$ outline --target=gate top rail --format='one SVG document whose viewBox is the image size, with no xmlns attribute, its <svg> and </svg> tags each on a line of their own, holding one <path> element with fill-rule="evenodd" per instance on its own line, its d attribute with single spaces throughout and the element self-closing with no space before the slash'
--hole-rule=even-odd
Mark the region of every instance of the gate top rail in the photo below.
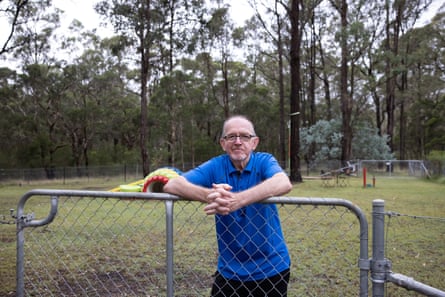
<svg viewBox="0 0 445 297">
<path fill-rule="evenodd" d="M 26 227 L 36 227 L 46 225 L 52 222 L 57 214 L 58 202 L 58 197 L 62 196 L 81 197 L 118 198 L 147 199 L 151 199 L 155 198 L 159 200 L 177 200 L 181 198 L 173 195 L 162 193 L 140 193 L 99 191 L 75 190 L 64 190 L 42 189 L 34 189 L 24 194 L 19 201 L 17 209 L 17 221 L 21 228 Z M 51 205 L 50 212 L 46 218 L 38 220 L 36 220 L 32 217 L 24 215 L 25 202 L 33 196 L 51 196 Z"/>
<path fill-rule="evenodd" d="M 19 202 L 19 206 L 24 204 L 31 196 L 62 196 L 85 197 L 91 197 L 114 198 L 124 198 L 147 199 L 153 199 L 153 198 L 161 200 L 178 200 L 179 198 L 177 196 L 165 193 L 138 192 L 118 192 L 102 191 L 80 190 L 69 190 L 47 189 L 34 189 L 24 194 Z"/>
<path fill-rule="evenodd" d="M 19 218 L 23 217 L 24 206 L 27 200 L 34 196 L 51 196 L 51 209 L 50 214 L 46 219 L 40 220 L 32 220 L 26 223 L 26 226 L 37 226 L 50 223 L 56 214 L 57 210 L 57 198 L 61 196 L 82 197 L 107 198 L 144 199 L 168 200 L 173 201 L 184 200 L 184 198 L 166 193 L 138 192 L 119 192 L 101 191 L 79 190 L 67 190 L 45 189 L 34 189 L 24 194 L 18 203 L 17 216 Z M 361 230 L 367 232 L 362 232 L 360 239 L 368 239 L 367 229 L 367 219 L 364 213 L 358 206 L 347 200 L 336 198 L 324 198 L 302 197 L 280 196 L 282 197 L 271 197 L 262 201 L 262 203 L 281 203 L 299 205 L 315 205 L 340 206 L 345 207 L 350 210 L 356 215 L 360 222 Z"/>
<path fill-rule="evenodd" d="M 61 196 L 84 197 L 118 198 L 150 199 L 164 200 L 185 200 L 185 199 L 172 194 L 164 193 L 142 192 L 118 192 L 102 191 L 80 190 L 70 190 L 48 189 L 33 189 L 23 195 L 19 202 L 19 206 L 23 207 L 27 200 L 33 196 Z M 303 197 L 282 196 L 278 197 L 271 197 L 262 201 L 262 203 L 283 203 L 290 204 L 313 205 L 343 206 L 357 213 L 362 213 L 361 209 L 358 206 L 347 200 L 338 198 L 325 198 Z"/>
</svg>

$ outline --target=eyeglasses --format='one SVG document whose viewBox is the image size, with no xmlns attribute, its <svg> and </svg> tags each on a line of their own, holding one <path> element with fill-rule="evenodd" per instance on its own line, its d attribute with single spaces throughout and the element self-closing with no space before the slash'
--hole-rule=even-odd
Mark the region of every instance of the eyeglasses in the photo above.
<svg viewBox="0 0 445 297">
<path fill-rule="evenodd" d="M 254 135 L 227 135 L 222 138 L 226 140 L 226 141 L 233 142 L 235 142 L 238 137 L 242 142 L 247 142 L 254 137 L 257 137 Z"/>
</svg>

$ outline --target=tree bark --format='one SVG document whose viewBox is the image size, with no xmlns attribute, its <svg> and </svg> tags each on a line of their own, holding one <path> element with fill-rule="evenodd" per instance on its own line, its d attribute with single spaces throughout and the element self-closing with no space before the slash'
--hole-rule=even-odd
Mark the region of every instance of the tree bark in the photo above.
<svg viewBox="0 0 445 297">
<path fill-rule="evenodd" d="M 292 0 L 290 13 L 291 27 L 290 67 L 291 77 L 290 112 L 290 127 L 291 131 L 290 148 L 290 180 L 293 182 L 302 182 L 300 167 L 300 137 L 299 131 L 300 125 L 299 121 L 300 117 L 300 100 L 301 84 L 300 69 L 301 65 L 300 56 L 301 41 L 300 22 L 300 0 Z"/>
<path fill-rule="evenodd" d="M 141 78 L 141 95 L 140 136 L 140 149 L 142 164 L 143 176 L 148 175 L 150 171 L 149 156 L 146 144 L 148 132 L 148 87 L 147 87 L 149 75 L 149 46 L 148 41 L 150 17 L 150 0 L 145 1 L 147 2 L 142 1 L 143 18 L 146 22 L 141 22 L 141 27 L 138 33 L 140 42 Z"/>
<path fill-rule="evenodd" d="M 341 52 L 340 87 L 342 123 L 341 157 L 341 161 L 343 164 L 351 159 L 352 153 L 352 136 L 353 136 L 351 124 L 351 118 L 353 105 L 352 98 L 348 92 L 348 55 L 349 51 L 347 41 L 347 30 L 348 24 L 347 20 L 348 10 L 347 0 L 342 0 L 339 9 L 341 20 Z"/>
</svg>

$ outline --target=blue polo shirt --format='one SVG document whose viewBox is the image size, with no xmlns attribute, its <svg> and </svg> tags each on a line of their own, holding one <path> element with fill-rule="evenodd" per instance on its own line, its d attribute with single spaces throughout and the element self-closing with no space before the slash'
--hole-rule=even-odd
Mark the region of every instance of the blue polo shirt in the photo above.
<svg viewBox="0 0 445 297">
<path fill-rule="evenodd" d="M 259 280 L 276 275 L 290 267 L 290 258 L 281 228 L 277 207 L 273 204 L 254 203 L 231 213 L 227 215 L 215 215 L 216 230 L 219 254 L 217 269 L 225 278 L 243 281 Z M 243 191 L 258 184 L 282 170 L 277 161 L 270 153 L 253 152 L 245 169 L 241 172 L 235 168 L 227 154 L 221 155 L 213 158 L 183 175 L 190 182 L 201 186 L 211 188 L 213 183 L 218 184 L 223 183 L 231 185 L 233 192 Z"/>
</svg>

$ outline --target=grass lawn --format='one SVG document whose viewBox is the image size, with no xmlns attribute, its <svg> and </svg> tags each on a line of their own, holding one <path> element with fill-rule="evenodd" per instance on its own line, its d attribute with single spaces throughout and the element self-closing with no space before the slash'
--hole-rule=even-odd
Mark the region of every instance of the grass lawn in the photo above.
<svg viewBox="0 0 445 297">
<path fill-rule="evenodd" d="M 52 232 L 57 228 L 50 226 L 27 233 L 26 238 L 32 239 L 27 247 L 35 262 L 47 263 L 45 270 L 57 276 L 69 271 L 81 272 L 86 278 L 72 278 L 71 288 L 87 286 L 87 276 L 96 277 L 95 282 L 103 283 L 106 290 L 109 283 L 127 275 L 134 279 L 160 286 L 150 292 L 134 283 L 125 284 L 134 290 L 155 295 L 164 285 L 164 229 L 160 228 L 164 223 L 164 214 L 155 209 L 163 209 L 159 202 L 149 203 L 126 201 L 110 201 L 61 199 L 58 217 L 63 218 L 56 222 L 58 232 Z M 393 270 L 444 290 L 443 276 L 445 272 L 445 205 L 444 184 L 425 180 L 409 178 L 378 178 L 375 183 L 376 187 L 364 187 L 361 178 L 349 178 L 344 187 L 326 186 L 319 180 L 308 180 L 295 186 L 289 197 L 301 197 L 339 198 L 349 200 L 361 208 L 368 218 L 371 238 L 371 218 L 372 200 L 385 199 L 385 210 L 394 212 L 394 216 L 386 217 L 387 246 L 386 255 L 393 263 Z M 295 283 L 290 286 L 296 296 L 328 296 L 325 292 L 331 292 L 330 286 L 357 287 L 358 279 L 356 271 L 343 271 L 338 266 L 343 265 L 357 267 L 357 254 L 349 253 L 349 245 L 357 243 L 356 232 L 356 222 L 350 226 L 349 214 L 340 210 L 306 207 L 298 208 L 280 207 L 285 235 L 292 253 Z M 203 216 L 201 204 L 181 202 L 175 205 L 175 259 L 180 259 L 175 270 L 175 290 L 177 296 L 197 296 L 190 293 L 198 287 L 207 288 L 212 281 L 208 272 L 213 273 L 216 255 L 212 217 Z M 28 191 L 35 188 L 56 189 L 83 189 L 106 190 L 118 185 L 119 181 L 88 180 L 88 183 L 76 182 L 65 184 L 52 183 L 23 185 L 0 185 L 0 263 L 0 296 L 14 296 L 15 284 L 15 225 L 10 224 L 9 209 L 16 209 L 19 198 Z M 48 208 L 47 200 L 31 199 L 29 203 L 36 216 L 46 216 Z M 390 296 L 418 296 L 405 290 L 389 285 Z M 60 255 L 64 267 L 54 267 L 46 262 L 55 254 Z M 45 272 L 37 271 L 41 279 L 28 279 L 31 283 L 45 281 Z M 120 256 L 115 258 L 106 253 L 104 247 L 113 247 L 112 253 Z M 117 267 L 122 267 L 117 275 L 109 274 Z M 48 252 L 37 253 L 42 248 Z M 192 278 L 202 279 L 192 283 Z"/>
</svg>

